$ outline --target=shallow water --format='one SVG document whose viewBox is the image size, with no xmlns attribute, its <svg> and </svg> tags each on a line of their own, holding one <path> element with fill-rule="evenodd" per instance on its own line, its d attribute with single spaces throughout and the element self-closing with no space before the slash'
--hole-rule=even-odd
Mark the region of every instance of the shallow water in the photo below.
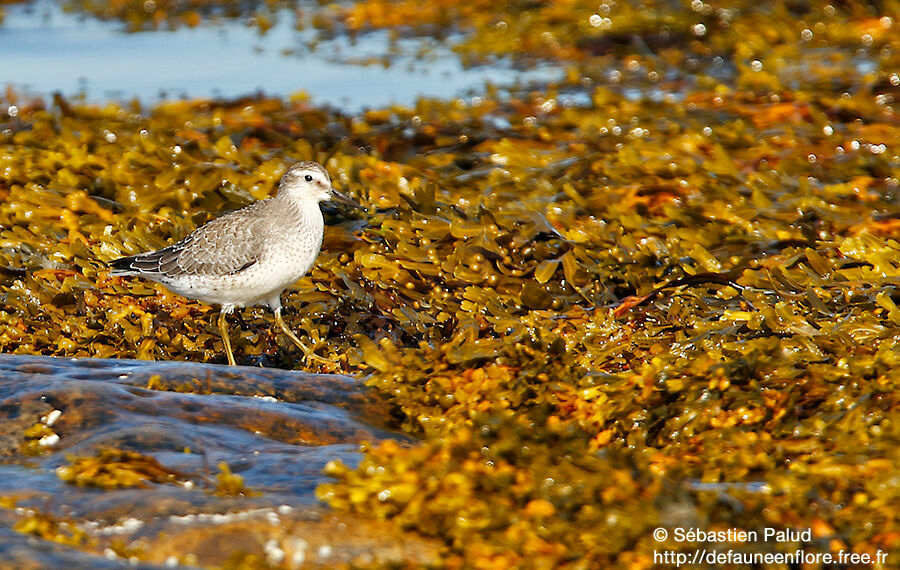
<svg viewBox="0 0 900 570">
<path fill-rule="evenodd" d="M 4 85 L 40 96 L 58 91 L 68 96 L 81 95 L 91 101 L 139 97 L 144 103 L 180 97 L 232 98 L 261 92 L 271 96 L 288 96 L 303 91 L 315 102 L 354 111 L 363 108 L 377 108 L 396 103 L 410 104 L 420 97 L 453 98 L 484 87 L 486 81 L 501 85 L 557 78 L 561 71 L 547 66 L 526 71 L 513 69 L 506 61 L 490 66 L 464 67 L 447 43 L 433 43 L 425 56 L 415 57 L 423 42 L 415 39 L 401 39 L 392 43 L 387 32 L 370 33 L 353 40 L 344 36 L 317 43 L 315 29 L 296 30 L 294 13 L 284 10 L 277 14 L 277 23 L 263 35 L 243 20 L 223 20 L 215 25 L 127 34 L 122 23 L 98 21 L 63 12 L 57 4 L 46 1 L 8 7 L 0 28 L 2 47 L 0 74 Z"/>
<path fill-rule="evenodd" d="M 35 509 L 50 516 L 68 518 L 87 533 L 95 551 L 111 541 L 156 541 L 160 536 L 190 532 L 202 536 L 204 528 L 213 527 L 224 537 L 222 526 L 236 525 L 286 528 L 299 523 L 321 525 L 330 522 L 314 496 L 314 488 L 326 479 L 321 470 L 329 460 L 357 463 L 359 443 L 389 438 L 404 440 L 404 436 L 383 428 L 389 414 L 356 379 L 335 375 L 313 375 L 290 371 L 187 363 L 0 355 L 0 495 L 16 498 L 17 509 L 3 511 L 0 517 L 0 559 L 16 560 L 18 564 L 61 564 L 72 558 L 80 564 L 98 561 L 97 557 L 47 543 L 37 550 L 27 536 L 9 528 Z M 149 484 L 145 487 L 103 490 L 64 483 L 57 475 L 57 468 L 71 464 L 72 456 L 90 457 L 103 448 L 115 448 L 149 454 L 167 468 L 185 474 L 188 484 Z M 252 496 L 219 496 L 212 494 L 221 462 L 242 478 Z M 47 437 L 41 454 L 28 458 L 20 452 L 29 440 L 22 432 L 35 424 L 46 424 L 59 438 Z M 342 553 L 331 538 L 323 552 L 334 558 Z M 168 553 L 160 546 L 159 562 L 176 555 L 182 545 Z"/>
</svg>

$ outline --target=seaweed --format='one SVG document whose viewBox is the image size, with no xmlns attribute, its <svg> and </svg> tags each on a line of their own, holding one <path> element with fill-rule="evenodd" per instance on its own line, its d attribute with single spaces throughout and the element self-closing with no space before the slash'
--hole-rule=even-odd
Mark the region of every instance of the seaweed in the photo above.
<svg viewBox="0 0 900 570">
<path fill-rule="evenodd" d="M 500 56 L 561 63 L 566 75 L 558 82 L 350 114 L 312 106 L 301 98 L 168 102 L 152 107 L 33 101 L 9 92 L 0 119 L 0 349 L 7 353 L 210 361 L 224 361 L 210 308 L 144 282 L 109 276 L 106 260 L 171 243 L 218 213 L 269 196 L 288 162 L 321 160 L 337 185 L 367 206 L 362 214 L 326 210 L 329 227 L 317 266 L 284 296 L 292 326 L 305 332 L 331 364 L 317 363 L 311 371 L 356 373 L 394 405 L 398 424 L 421 441 L 368 445 L 357 467 L 332 462 L 318 496 L 335 509 L 393 521 L 400 529 L 442 541 L 447 567 L 645 567 L 653 565 L 654 527 L 810 528 L 813 550 L 900 553 L 896 515 L 900 340 L 900 243 L 897 239 L 900 132 L 894 105 L 898 84 L 897 3 L 723 3 L 443 2 L 419 3 L 368 1 L 320 7 L 315 22 L 326 33 L 387 28 L 417 35 L 452 29 L 463 35 L 456 49 L 470 63 Z M 264 312 L 248 309 L 233 343 L 240 361 L 293 368 L 303 364 L 289 343 L 270 332 Z M 150 389 L 204 390 L 201 380 L 177 387 L 151 378 Z M 28 439 L 48 434 L 37 426 Z"/>
</svg>

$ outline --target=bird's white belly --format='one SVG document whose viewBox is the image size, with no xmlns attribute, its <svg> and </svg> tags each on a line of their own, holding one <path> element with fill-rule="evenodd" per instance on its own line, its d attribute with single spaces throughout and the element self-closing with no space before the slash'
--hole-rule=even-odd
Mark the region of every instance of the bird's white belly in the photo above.
<svg viewBox="0 0 900 570">
<path fill-rule="evenodd" d="M 234 275 L 215 276 L 199 275 L 185 275 L 168 277 L 160 282 L 175 293 L 211 304 L 231 305 L 238 308 L 261 304 L 278 305 L 278 298 L 284 289 L 292 285 L 304 275 L 313 264 L 318 250 L 306 255 L 267 256 L 254 265 Z"/>
</svg>

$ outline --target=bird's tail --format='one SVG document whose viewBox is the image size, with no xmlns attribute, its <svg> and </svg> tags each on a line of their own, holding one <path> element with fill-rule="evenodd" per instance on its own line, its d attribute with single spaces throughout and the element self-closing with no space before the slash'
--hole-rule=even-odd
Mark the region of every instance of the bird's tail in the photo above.
<svg viewBox="0 0 900 570">
<path fill-rule="evenodd" d="M 110 275 L 131 275 L 136 272 L 132 269 L 132 264 L 134 261 L 136 256 L 130 256 L 128 257 L 119 258 L 106 263 L 112 270 Z"/>
<path fill-rule="evenodd" d="M 110 275 L 118 276 L 139 275 L 146 272 L 146 261 L 142 258 L 146 254 L 140 254 L 119 258 L 106 263 L 112 270 Z"/>
</svg>

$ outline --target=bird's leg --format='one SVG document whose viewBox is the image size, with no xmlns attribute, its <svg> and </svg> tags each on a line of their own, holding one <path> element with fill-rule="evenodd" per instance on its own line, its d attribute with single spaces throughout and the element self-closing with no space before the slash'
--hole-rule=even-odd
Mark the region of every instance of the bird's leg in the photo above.
<svg viewBox="0 0 900 570">
<path fill-rule="evenodd" d="M 223 305 L 218 318 L 218 327 L 224 344 L 229 364 L 233 366 L 236 365 L 231 346 L 229 334 L 227 328 L 227 321 L 226 316 L 232 311 L 227 309 Z"/>
<path fill-rule="evenodd" d="M 322 363 L 334 363 L 334 361 L 323 358 L 314 353 L 313 349 L 306 347 L 294 333 L 290 329 L 284 321 L 281 315 L 281 307 L 275 307 L 274 312 L 275 320 L 284 333 L 288 336 L 295 345 L 303 351 L 305 358 L 315 360 Z"/>
</svg>

